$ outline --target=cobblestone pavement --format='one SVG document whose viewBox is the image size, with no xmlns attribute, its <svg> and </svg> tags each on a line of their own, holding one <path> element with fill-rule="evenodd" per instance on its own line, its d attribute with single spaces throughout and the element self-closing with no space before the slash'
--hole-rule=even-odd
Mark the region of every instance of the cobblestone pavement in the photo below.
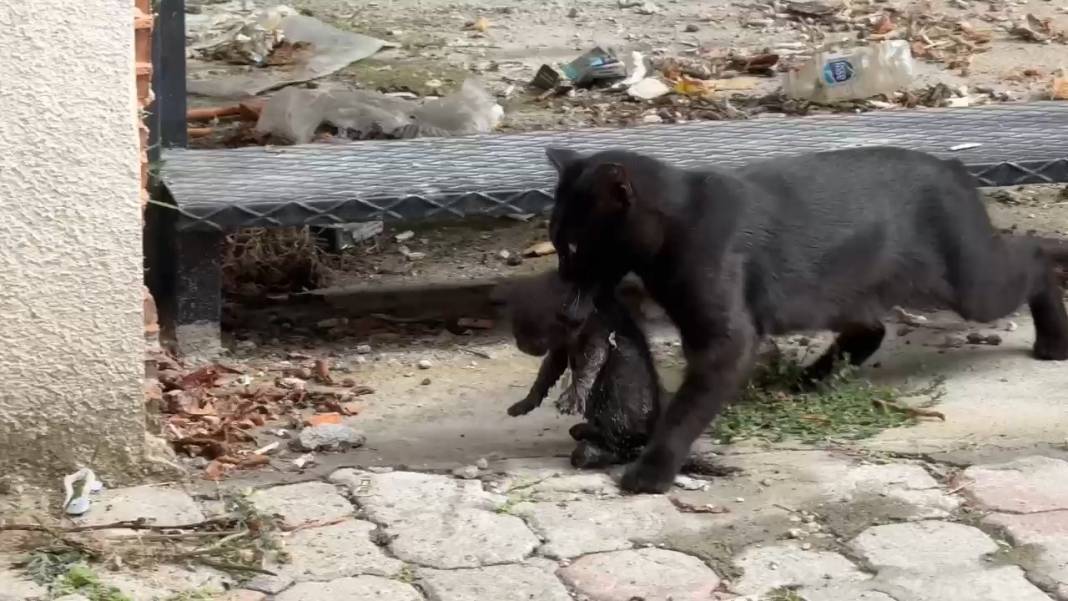
<svg viewBox="0 0 1068 601">
<path fill-rule="evenodd" d="M 241 582 L 214 570 L 164 566 L 145 572 L 102 572 L 100 577 L 135 600 L 200 599 L 303 601 L 563 601 L 582 598 L 594 601 L 688 601 L 722 599 L 833 601 L 1032 601 L 1068 598 L 1068 461 L 1035 455 L 961 469 L 935 463 L 820 451 L 782 451 L 723 457 L 723 462 L 742 469 L 736 476 L 713 479 L 682 478 L 668 495 L 622 496 L 609 473 L 573 471 L 558 459 L 506 460 L 490 463 L 473 478 L 385 469 L 340 469 L 324 480 L 268 487 L 250 493 L 249 499 L 261 513 L 279 516 L 290 561 L 266 566 L 278 576 L 259 576 Z M 141 516 L 170 523 L 199 520 L 218 511 L 218 500 L 194 496 L 176 487 L 146 486 L 105 492 L 85 521 L 99 524 Z M 0 599 L 46 598 L 45 591 L 6 567 L 0 574 Z"/>
</svg>

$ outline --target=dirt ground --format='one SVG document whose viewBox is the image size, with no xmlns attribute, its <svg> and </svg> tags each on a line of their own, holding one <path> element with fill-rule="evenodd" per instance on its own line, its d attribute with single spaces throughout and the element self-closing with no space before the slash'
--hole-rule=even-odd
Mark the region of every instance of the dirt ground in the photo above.
<svg viewBox="0 0 1068 601">
<path fill-rule="evenodd" d="M 565 63 L 597 45 L 614 49 L 621 58 L 636 50 L 658 63 L 671 58 L 693 66 L 730 54 L 750 56 L 767 52 L 779 54 L 779 70 L 802 63 L 810 45 L 828 35 L 870 35 L 884 13 L 895 27 L 890 36 L 905 35 L 911 21 L 919 27 L 942 26 L 941 32 L 916 36 L 927 49 L 916 61 L 915 91 L 940 82 L 955 90 L 964 85 L 973 102 L 1048 99 L 1054 71 L 1063 65 L 1064 41 L 1028 42 L 1009 32 L 1029 14 L 1048 22 L 1052 32 L 1068 31 L 1068 7 L 1056 1 L 954 0 L 858 0 L 824 3 L 837 8 L 850 7 L 846 16 L 821 18 L 799 16 L 788 1 L 662 0 L 653 4 L 656 14 L 645 14 L 641 3 L 626 0 L 566 1 L 525 4 L 507 0 L 448 2 L 437 0 L 405 0 L 356 3 L 338 0 L 296 0 L 289 5 L 330 24 L 398 44 L 318 82 L 316 86 L 349 87 L 386 92 L 407 92 L 423 98 L 455 91 L 465 78 L 478 78 L 505 108 L 501 131 L 629 125 L 641 122 L 725 117 L 722 108 L 675 95 L 643 103 L 618 92 L 579 90 L 561 97 L 539 98 L 540 92 L 526 87 L 542 64 Z M 780 86 L 782 73 L 770 72 L 764 77 L 740 77 L 734 85 L 723 85 L 732 102 L 744 108 Z M 194 79 L 223 66 L 190 59 L 189 72 Z M 215 11 L 216 0 L 189 0 L 191 10 Z M 218 100 L 192 96 L 191 105 L 213 104 Z M 248 1 L 249 7 L 267 7 L 277 3 L 270 0 Z M 484 32 L 470 28 L 471 23 L 486 25 Z M 223 6 L 239 7 L 238 1 Z"/>
</svg>

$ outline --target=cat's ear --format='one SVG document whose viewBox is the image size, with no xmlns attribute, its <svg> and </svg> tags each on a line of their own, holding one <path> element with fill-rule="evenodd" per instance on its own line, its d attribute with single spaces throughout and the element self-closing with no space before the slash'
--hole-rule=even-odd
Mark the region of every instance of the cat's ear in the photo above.
<svg viewBox="0 0 1068 601">
<path fill-rule="evenodd" d="M 597 190 L 596 201 L 600 209 L 609 212 L 624 211 L 634 203 L 635 195 L 630 176 L 623 165 L 616 163 L 602 163 L 595 168 L 593 179 Z"/>
<path fill-rule="evenodd" d="M 549 161 L 560 174 L 571 164 L 579 160 L 582 156 L 577 152 L 570 149 L 558 147 L 547 147 L 545 152 Z"/>
</svg>

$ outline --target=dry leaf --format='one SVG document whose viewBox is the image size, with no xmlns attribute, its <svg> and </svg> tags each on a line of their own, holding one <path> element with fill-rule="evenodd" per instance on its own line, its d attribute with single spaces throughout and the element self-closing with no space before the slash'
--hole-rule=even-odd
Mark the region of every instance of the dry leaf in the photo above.
<svg viewBox="0 0 1068 601">
<path fill-rule="evenodd" d="M 311 427 L 328 424 L 339 424 L 342 422 L 340 413 L 334 412 L 327 412 L 329 413 L 324 413 L 313 415 L 305 419 L 305 424 Z"/>
<path fill-rule="evenodd" d="M 687 96 L 706 96 L 716 89 L 715 82 L 707 80 L 702 80 L 683 75 L 674 83 L 673 90 L 676 94 Z"/>
<path fill-rule="evenodd" d="M 1068 71 L 1062 69 L 1053 79 L 1052 84 L 1052 91 L 1051 95 L 1053 100 L 1068 100 Z"/>
<path fill-rule="evenodd" d="M 324 359 L 316 359 L 314 368 L 316 377 L 319 382 L 323 384 L 330 385 L 334 383 L 330 375 L 328 362 Z"/>
</svg>

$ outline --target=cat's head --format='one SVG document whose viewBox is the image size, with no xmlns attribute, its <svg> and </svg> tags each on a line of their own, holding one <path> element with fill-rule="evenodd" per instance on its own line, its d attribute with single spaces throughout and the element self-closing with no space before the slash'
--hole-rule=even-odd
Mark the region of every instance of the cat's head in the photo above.
<svg viewBox="0 0 1068 601">
<path fill-rule="evenodd" d="M 649 157 L 626 151 L 608 151 L 586 156 L 569 149 L 548 148 L 546 154 L 559 175 L 550 225 L 550 237 L 557 251 L 561 277 L 574 287 L 559 316 L 567 323 L 582 322 L 593 309 L 593 301 L 597 296 L 613 289 L 625 275 L 653 257 L 660 251 L 664 234 L 658 203 L 667 166 Z"/>
</svg>

